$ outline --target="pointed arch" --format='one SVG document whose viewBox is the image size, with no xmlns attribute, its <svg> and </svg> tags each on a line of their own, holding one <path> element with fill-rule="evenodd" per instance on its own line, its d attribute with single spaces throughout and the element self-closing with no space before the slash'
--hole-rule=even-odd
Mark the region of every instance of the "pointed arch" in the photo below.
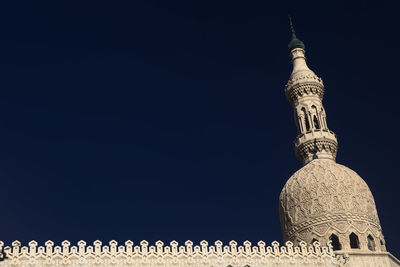
<svg viewBox="0 0 400 267">
<path fill-rule="evenodd" d="M 334 234 L 330 234 L 332 235 L 329 237 L 329 241 L 330 239 L 332 243 L 331 242 L 334 251 L 337 250 L 341 250 L 342 247 L 339 240 L 338 236 Z"/>
<path fill-rule="evenodd" d="M 368 235 L 367 237 L 367 241 L 368 249 L 372 251 L 375 251 L 376 249 L 376 247 L 374 239 L 371 235 Z"/>
<path fill-rule="evenodd" d="M 359 249 L 360 247 L 359 243 L 359 239 L 357 235 L 353 232 L 349 235 L 350 243 L 350 247 L 353 249 Z"/>
<path fill-rule="evenodd" d="M 307 113 L 305 107 L 302 107 L 301 110 L 303 112 L 305 123 L 305 127 L 307 132 L 310 131 L 310 124 Z"/>
<path fill-rule="evenodd" d="M 315 129 L 319 130 L 320 129 L 320 125 L 316 115 L 313 115 L 313 120 L 315 128 Z"/>
<path fill-rule="evenodd" d="M 312 105 L 311 108 L 313 112 L 311 113 L 313 113 L 312 117 L 313 123 L 315 129 L 319 130 L 321 127 L 320 121 L 318 117 L 319 117 L 319 113 L 315 105 Z"/>
</svg>

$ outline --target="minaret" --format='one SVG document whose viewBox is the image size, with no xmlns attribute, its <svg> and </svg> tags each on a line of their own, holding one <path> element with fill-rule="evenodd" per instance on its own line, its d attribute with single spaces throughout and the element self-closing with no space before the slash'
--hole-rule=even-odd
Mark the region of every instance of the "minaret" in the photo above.
<svg viewBox="0 0 400 267">
<path fill-rule="evenodd" d="M 305 44 L 297 38 L 291 22 L 292 38 L 289 44 L 289 52 L 293 65 L 293 70 L 285 89 L 285 93 L 288 100 L 293 107 L 295 120 L 298 130 L 298 135 L 295 141 L 295 148 L 296 154 L 304 166 L 290 177 L 281 192 L 279 202 L 279 209 L 283 238 L 285 242 L 290 241 L 297 245 L 301 241 L 311 244 L 317 241 L 324 245 L 330 242 L 336 254 L 342 254 L 347 253 L 354 262 L 348 266 L 400 266 L 383 264 L 384 258 L 391 254 L 387 252 L 384 239 L 373 196 L 367 184 L 356 172 L 336 162 L 336 156 L 338 144 L 336 136 L 327 126 L 326 115 L 322 102 L 324 91 L 323 81 L 306 65 Z"/>
<path fill-rule="evenodd" d="M 288 46 L 293 65 L 293 70 L 289 80 L 285 88 L 285 93 L 288 100 L 294 108 L 294 118 L 298 131 L 298 135 L 295 141 L 295 149 L 297 157 L 305 164 L 309 163 L 313 158 L 336 160 L 336 156 L 338 144 L 335 133 L 328 129 L 325 110 L 322 104 L 322 100 L 324 95 L 324 86 L 321 78 L 315 75 L 313 71 L 309 69 L 306 63 L 305 52 L 305 44 L 297 38 L 291 20 L 290 22 L 292 34 L 292 39 Z"/>
</svg>

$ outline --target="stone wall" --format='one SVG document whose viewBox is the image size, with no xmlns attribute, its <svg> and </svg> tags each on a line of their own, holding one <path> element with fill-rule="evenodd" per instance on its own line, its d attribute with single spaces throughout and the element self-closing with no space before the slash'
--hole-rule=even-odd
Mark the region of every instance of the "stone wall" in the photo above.
<svg viewBox="0 0 400 267">
<path fill-rule="evenodd" d="M 344 266 L 349 267 L 400 267 L 400 261 L 393 256 L 393 255 L 388 252 L 368 252 L 356 251 L 340 251 L 335 253 L 339 256 L 346 254 L 348 258 L 347 264 Z"/>
<path fill-rule="evenodd" d="M 75 246 L 71 246 L 70 242 L 66 241 L 62 242 L 60 246 L 54 246 L 53 241 L 47 241 L 44 246 L 40 246 L 34 241 L 29 242 L 28 246 L 21 246 L 20 242 L 16 241 L 10 246 L 4 247 L 5 259 L 0 262 L 0 267 L 17 266 L 132 266 L 172 266 L 177 267 L 181 266 L 206 267 L 233 267 L 304 266 L 310 267 L 339 266 L 331 247 L 320 247 L 318 243 L 310 246 L 303 242 L 295 248 L 291 242 L 287 242 L 284 246 L 280 246 L 278 242 L 272 242 L 270 247 L 261 241 L 254 245 L 247 241 L 240 245 L 233 241 L 226 245 L 219 241 L 215 242 L 214 245 L 209 245 L 205 240 L 198 245 L 194 245 L 192 241 L 187 241 L 183 246 L 174 241 L 167 245 L 160 241 L 151 246 L 146 240 L 137 245 L 128 240 L 124 245 L 120 245 L 115 241 L 111 241 L 108 245 L 104 245 L 99 241 L 95 241 L 93 245 L 88 245 L 82 240 Z M 4 244 L 0 240 L 0 252 Z"/>
</svg>

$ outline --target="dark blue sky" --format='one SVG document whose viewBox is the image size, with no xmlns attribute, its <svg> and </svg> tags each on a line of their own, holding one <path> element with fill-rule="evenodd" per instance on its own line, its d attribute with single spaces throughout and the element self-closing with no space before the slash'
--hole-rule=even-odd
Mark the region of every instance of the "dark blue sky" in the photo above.
<svg viewBox="0 0 400 267">
<path fill-rule="evenodd" d="M 338 161 L 359 173 L 369 185 L 375 197 L 388 249 L 399 256 L 400 230 L 398 226 L 399 140 L 398 24 L 394 4 L 381 2 L 373 4 L 350 2 L 345 4 L 293 2 L 271 4 L 267 1 L 146 1 L 109 2 L 35 1 L 1 3 L 0 11 L 0 197 L 2 208 L 0 218 L 0 239 L 8 243 L 17 239 L 25 243 L 33 239 L 43 242 L 49 239 L 59 242 L 65 239 L 75 242 L 82 239 L 91 242 L 97 239 L 138 242 L 143 239 L 151 241 L 219 240 L 281 241 L 277 198 L 285 182 L 301 165 L 294 155 L 293 141 L 297 134 L 291 107 L 285 98 L 283 89 L 291 70 L 287 47 L 290 37 L 287 14 L 292 13 L 299 38 L 305 41 L 309 66 L 324 79 L 326 90 L 324 104 L 327 112 L 329 128 L 337 133 L 339 141 Z"/>
</svg>

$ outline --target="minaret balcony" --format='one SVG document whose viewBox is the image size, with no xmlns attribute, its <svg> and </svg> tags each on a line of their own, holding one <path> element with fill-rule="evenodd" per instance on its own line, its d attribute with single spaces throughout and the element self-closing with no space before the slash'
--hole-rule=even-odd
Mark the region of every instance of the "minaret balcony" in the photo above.
<svg viewBox="0 0 400 267">
<path fill-rule="evenodd" d="M 306 142 L 310 140 L 325 138 L 333 140 L 337 142 L 336 134 L 332 131 L 328 129 L 321 129 L 317 130 L 312 130 L 308 131 L 305 133 L 298 135 L 294 142 L 296 147 L 302 143 Z"/>
<path fill-rule="evenodd" d="M 325 130 L 316 130 L 307 132 L 298 136 L 294 142 L 295 146 L 296 156 L 305 164 L 306 164 L 313 160 L 315 157 L 321 159 L 331 159 L 335 161 L 337 152 L 338 145 L 335 133 L 327 129 Z"/>
</svg>

